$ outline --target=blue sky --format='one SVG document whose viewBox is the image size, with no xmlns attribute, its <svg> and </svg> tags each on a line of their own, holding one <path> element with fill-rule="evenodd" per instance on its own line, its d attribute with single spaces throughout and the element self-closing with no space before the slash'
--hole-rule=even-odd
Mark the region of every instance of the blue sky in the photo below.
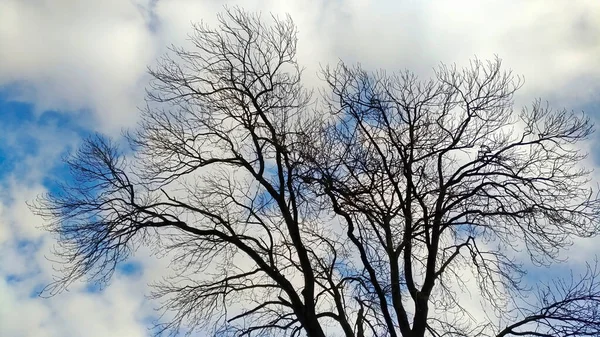
<svg viewBox="0 0 600 337">
<path fill-rule="evenodd" d="M 60 158 L 87 135 L 98 132 L 117 137 L 123 129 L 134 126 L 138 116 L 137 106 L 143 105 L 144 88 L 148 80 L 146 70 L 164 51 L 167 44 L 185 45 L 191 22 L 205 20 L 210 24 L 224 4 L 239 4 L 250 10 L 291 14 L 299 29 L 299 60 L 305 67 L 306 86 L 317 86 L 316 73 L 320 64 L 334 64 L 340 58 L 348 62 L 359 61 L 367 67 L 394 70 L 408 68 L 425 77 L 439 62 L 463 64 L 475 56 L 485 59 L 498 55 L 515 73 L 525 75 L 525 85 L 516 98 L 517 108 L 540 96 L 556 107 L 587 111 L 595 119 L 600 118 L 600 20 L 600 1 L 458 1 L 454 2 L 378 1 L 271 1 L 123 0 L 98 1 L 0 0 L 0 336 L 40 336 L 54 337 L 87 336 L 147 336 L 148 321 L 156 315 L 152 304 L 143 296 L 151 291 L 147 284 L 160 279 L 168 270 L 168 262 L 151 257 L 145 249 L 141 249 L 132 260 L 120 266 L 110 286 L 104 290 L 86 283 L 74 284 L 70 291 L 46 300 L 34 296 L 53 276 L 50 250 L 55 240 L 37 227 L 44 222 L 29 212 L 24 202 L 55 187 L 55 182 L 66 176 Z M 575 266 L 599 251 L 596 244 L 589 240 L 577 242 L 568 257 Z M 588 164 L 599 167 L 598 156 L 594 152 Z M 596 150 L 596 137 L 584 146 Z"/>
</svg>

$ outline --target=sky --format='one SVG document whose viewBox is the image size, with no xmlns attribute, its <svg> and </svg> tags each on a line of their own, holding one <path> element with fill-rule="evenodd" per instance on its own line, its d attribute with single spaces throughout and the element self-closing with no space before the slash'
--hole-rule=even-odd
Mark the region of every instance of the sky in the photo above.
<svg viewBox="0 0 600 337">
<path fill-rule="evenodd" d="M 41 298 L 37 295 L 54 274 L 50 251 L 55 240 L 38 227 L 44 222 L 30 212 L 25 202 L 54 188 L 56 182 L 66 176 L 60 159 L 87 135 L 98 132 L 114 136 L 135 125 L 148 81 L 147 67 L 153 65 L 170 44 L 185 45 L 193 22 L 213 23 L 224 5 L 239 5 L 250 11 L 291 15 L 299 29 L 299 61 L 306 68 L 304 80 L 307 87 L 318 85 L 317 72 L 320 65 L 333 64 L 340 60 L 350 63 L 359 62 L 368 69 L 409 70 L 426 77 L 441 62 L 461 65 L 476 57 L 481 59 L 502 58 L 504 66 L 525 78 L 525 84 L 516 97 L 517 108 L 537 98 L 547 99 L 553 107 L 586 112 L 597 121 L 600 116 L 600 0 L 536 1 L 505 0 L 499 1 L 316 0 L 294 1 L 139 0 L 0 0 L 0 336 L 22 337 L 121 336 L 141 337 L 150 335 L 150 322 L 158 315 L 152 308 L 157 305 L 144 297 L 150 290 L 148 284 L 159 279 L 168 269 L 168 262 L 151 256 L 143 249 L 119 267 L 109 287 L 102 289 L 84 282 L 73 284 L 68 291 L 50 298 Z M 597 253 L 597 244 L 588 240 L 580 242 L 564 256 L 574 265 Z M 589 165 L 600 166 L 600 150 L 593 146 L 596 136 L 591 140 Z"/>
</svg>

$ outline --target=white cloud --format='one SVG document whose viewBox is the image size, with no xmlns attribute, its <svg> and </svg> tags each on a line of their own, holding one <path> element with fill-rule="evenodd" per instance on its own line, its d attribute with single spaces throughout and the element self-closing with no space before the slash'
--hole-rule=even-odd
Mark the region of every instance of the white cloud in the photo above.
<svg viewBox="0 0 600 337">
<path fill-rule="evenodd" d="M 19 99 L 34 103 L 39 111 L 50 110 L 68 111 L 91 110 L 101 126 L 108 130 L 117 129 L 134 121 L 144 85 L 142 80 L 146 67 L 155 57 L 152 35 L 147 28 L 147 23 L 141 11 L 129 1 L 33 1 L 7 0 L 0 5 L 0 61 L 3 65 L 0 71 L 0 85 L 18 84 L 19 88 L 17 94 Z"/>
<path fill-rule="evenodd" d="M 440 62 L 463 64 L 475 56 L 490 58 L 496 54 L 505 60 L 504 65 L 525 76 L 526 82 L 518 101 L 527 103 L 534 97 L 541 96 L 567 106 L 580 107 L 595 98 L 600 86 L 600 1 L 455 1 L 451 2 L 383 1 L 237 1 L 248 10 L 261 10 L 265 16 L 271 11 L 279 14 L 290 13 L 299 28 L 299 59 L 307 68 L 306 75 L 309 85 L 315 85 L 319 64 L 335 63 L 340 58 L 345 61 L 363 63 L 366 67 L 396 70 L 407 68 L 425 76 Z M 142 102 L 146 68 L 164 51 L 167 44 L 184 44 L 191 23 L 203 20 L 213 24 L 224 3 L 219 1 L 175 0 L 95 1 L 47 0 L 3 0 L 0 5 L 0 87 L 9 89 L 13 97 L 34 104 L 37 111 L 54 110 L 73 115 L 82 124 L 92 129 L 113 133 L 136 122 L 136 109 Z M 141 336 L 145 334 L 142 321 L 147 310 L 142 294 L 147 292 L 144 284 L 160 277 L 168 261 L 157 262 L 140 253 L 146 269 L 140 280 L 117 279 L 109 289 L 99 294 L 83 294 L 80 285 L 75 291 L 47 300 L 29 297 L 31 290 L 51 277 L 52 270 L 44 258 L 52 244 L 53 239 L 33 226 L 41 221 L 29 213 L 23 202 L 42 191 L 41 180 L 66 146 L 77 144 L 76 134 L 53 128 L 40 129 L 33 125 L 14 130 L 3 130 L 2 142 L 15 141 L 18 131 L 34 135 L 44 147 L 36 155 L 25 155 L 18 172 L 3 178 L 0 205 L 0 335 L 17 336 Z M 17 240 L 32 240 L 41 246 L 30 256 L 19 255 Z M 23 275 L 35 273 L 20 283 L 6 282 L 7 275 Z M 581 243 L 586 251 L 596 250 L 595 246 Z"/>
<path fill-rule="evenodd" d="M 350 1 L 344 2 L 311 0 L 304 2 L 252 1 L 226 2 L 230 5 L 237 4 L 256 11 L 292 14 L 300 31 L 299 60 L 308 66 L 307 76 L 313 78 L 319 64 L 335 63 L 338 58 L 352 62 L 359 61 L 372 68 L 402 69 L 407 68 L 425 74 L 439 62 L 465 62 L 472 57 L 490 58 L 497 54 L 519 74 L 524 74 L 528 82 L 522 93 L 569 99 L 588 99 L 596 89 L 600 72 L 600 22 L 595 19 L 600 13 L 600 4 L 594 0 L 550 3 L 546 1 L 434 2 L 394 1 Z M 137 114 L 135 107 L 141 104 L 147 66 L 171 43 L 182 44 L 190 30 L 190 23 L 202 20 L 212 23 L 225 2 L 180 0 L 162 1 L 92 1 L 6 0 L 0 5 L 0 61 L 0 84 L 20 84 L 19 98 L 34 102 L 40 111 L 50 109 L 73 111 L 89 108 L 103 127 L 113 130 L 133 123 Z"/>
</svg>

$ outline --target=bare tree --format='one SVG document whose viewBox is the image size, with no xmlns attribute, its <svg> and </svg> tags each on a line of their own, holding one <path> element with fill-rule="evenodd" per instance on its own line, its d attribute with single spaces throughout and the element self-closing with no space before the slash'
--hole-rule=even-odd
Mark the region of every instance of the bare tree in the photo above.
<svg viewBox="0 0 600 337">
<path fill-rule="evenodd" d="M 600 334 L 600 287 L 597 268 L 590 265 L 586 273 L 529 289 L 525 278 L 529 263 L 551 265 L 574 239 L 598 234 L 598 198 L 589 185 L 589 171 L 581 167 L 585 155 L 576 146 L 593 132 L 586 116 L 551 109 L 538 102 L 518 113 L 513 112 L 513 95 L 522 84 L 495 60 L 487 63 L 476 60 L 465 70 L 441 66 L 430 81 L 422 81 L 410 73 L 372 73 L 343 64 L 323 70 L 324 96 L 319 104 L 301 84 L 301 69 L 296 61 L 296 29 L 290 18 L 266 20 L 232 8 L 219 17 L 220 27 L 194 26 L 191 49 L 175 47 L 150 73 L 153 79 L 139 128 L 128 136 L 135 155 L 125 157 L 114 143 L 100 136 L 90 138 L 66 161 L 74 178 L 57 192 L 40 197 L 31 208 L 48 219 L 48 230 L 58 235 L 57 256 L 64 260 L 64 273 L 47 289 L 51 295 L 84 276 L 103 283 L 109 280 L 118 263 L 126 259 L 142 244 L 172 259 L 177 275 L 155 285 L 154 296 L 162 300 L 169 317 L 160 332 L 199 331 L 220 336 L 412 336 L 593 336 Z M 465 277 L 473 273 L 488 321 L 475 320 L 462 300 L 467 293 Z"/>
</svg>

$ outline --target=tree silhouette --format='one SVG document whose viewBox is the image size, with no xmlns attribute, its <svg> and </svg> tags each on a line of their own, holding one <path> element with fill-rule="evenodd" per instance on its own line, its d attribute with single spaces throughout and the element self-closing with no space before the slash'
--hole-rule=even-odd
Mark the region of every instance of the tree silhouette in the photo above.
<svg viewBox="0 0 600 337">
<path fill-rule="evenodd" d="M 172 315 L 160 327 L 160 332 L 198 331 L 217 336 L 497 336 L 596 336 L 600 334 L 600 289 L 598 271 L 592 263 L 583 274 L 531 286 L 525 277 L 529 269 L 558 262 L 560 254 L 575 238 L 595 236 L 599 231 L 599 207 L 578 144 L 592 133 L 592 125 L 585 115 L 553 110 L 539 101 L 517 113 L 513 109 L 513 95 L 521 86 L 519 78 L 501 70 L 501 61 L 473 61 L 464 69 L 442 65 L 427 82 L 410 73 L 372 73 L 343 63 L 322 69 L 324 88 L 318 101 L 303 87 L 296 57 L 296 29 L 290 17 L 267 20 L 234 7 L 220 16 L 217 29 L 195 24 L 190 49 L 175 47 L 150 73 L 153 79 L 138 129 L 128 134 L 134 155 L 124 155 L 112 141 L 99 135 L 86 140 L 79 150 L 66 159 L 73 180 L 32 203 L 31 208 L 48 219 L 47 229 L 58 236 L 57 256 L 63 259 L 64 272 L 46 289 L 51 296 L 81 277 L 107 282 L 118 264 L 144 244 L 172 260 L 176 275 L 155 285 L 153 296 L 162 300 L 164 310 Z M 463 298 L 475 291 L 489 320 L 476 320 Z M 467 288 L 468 278 L 476 279 L 477 288 Z"/>
</svg>

